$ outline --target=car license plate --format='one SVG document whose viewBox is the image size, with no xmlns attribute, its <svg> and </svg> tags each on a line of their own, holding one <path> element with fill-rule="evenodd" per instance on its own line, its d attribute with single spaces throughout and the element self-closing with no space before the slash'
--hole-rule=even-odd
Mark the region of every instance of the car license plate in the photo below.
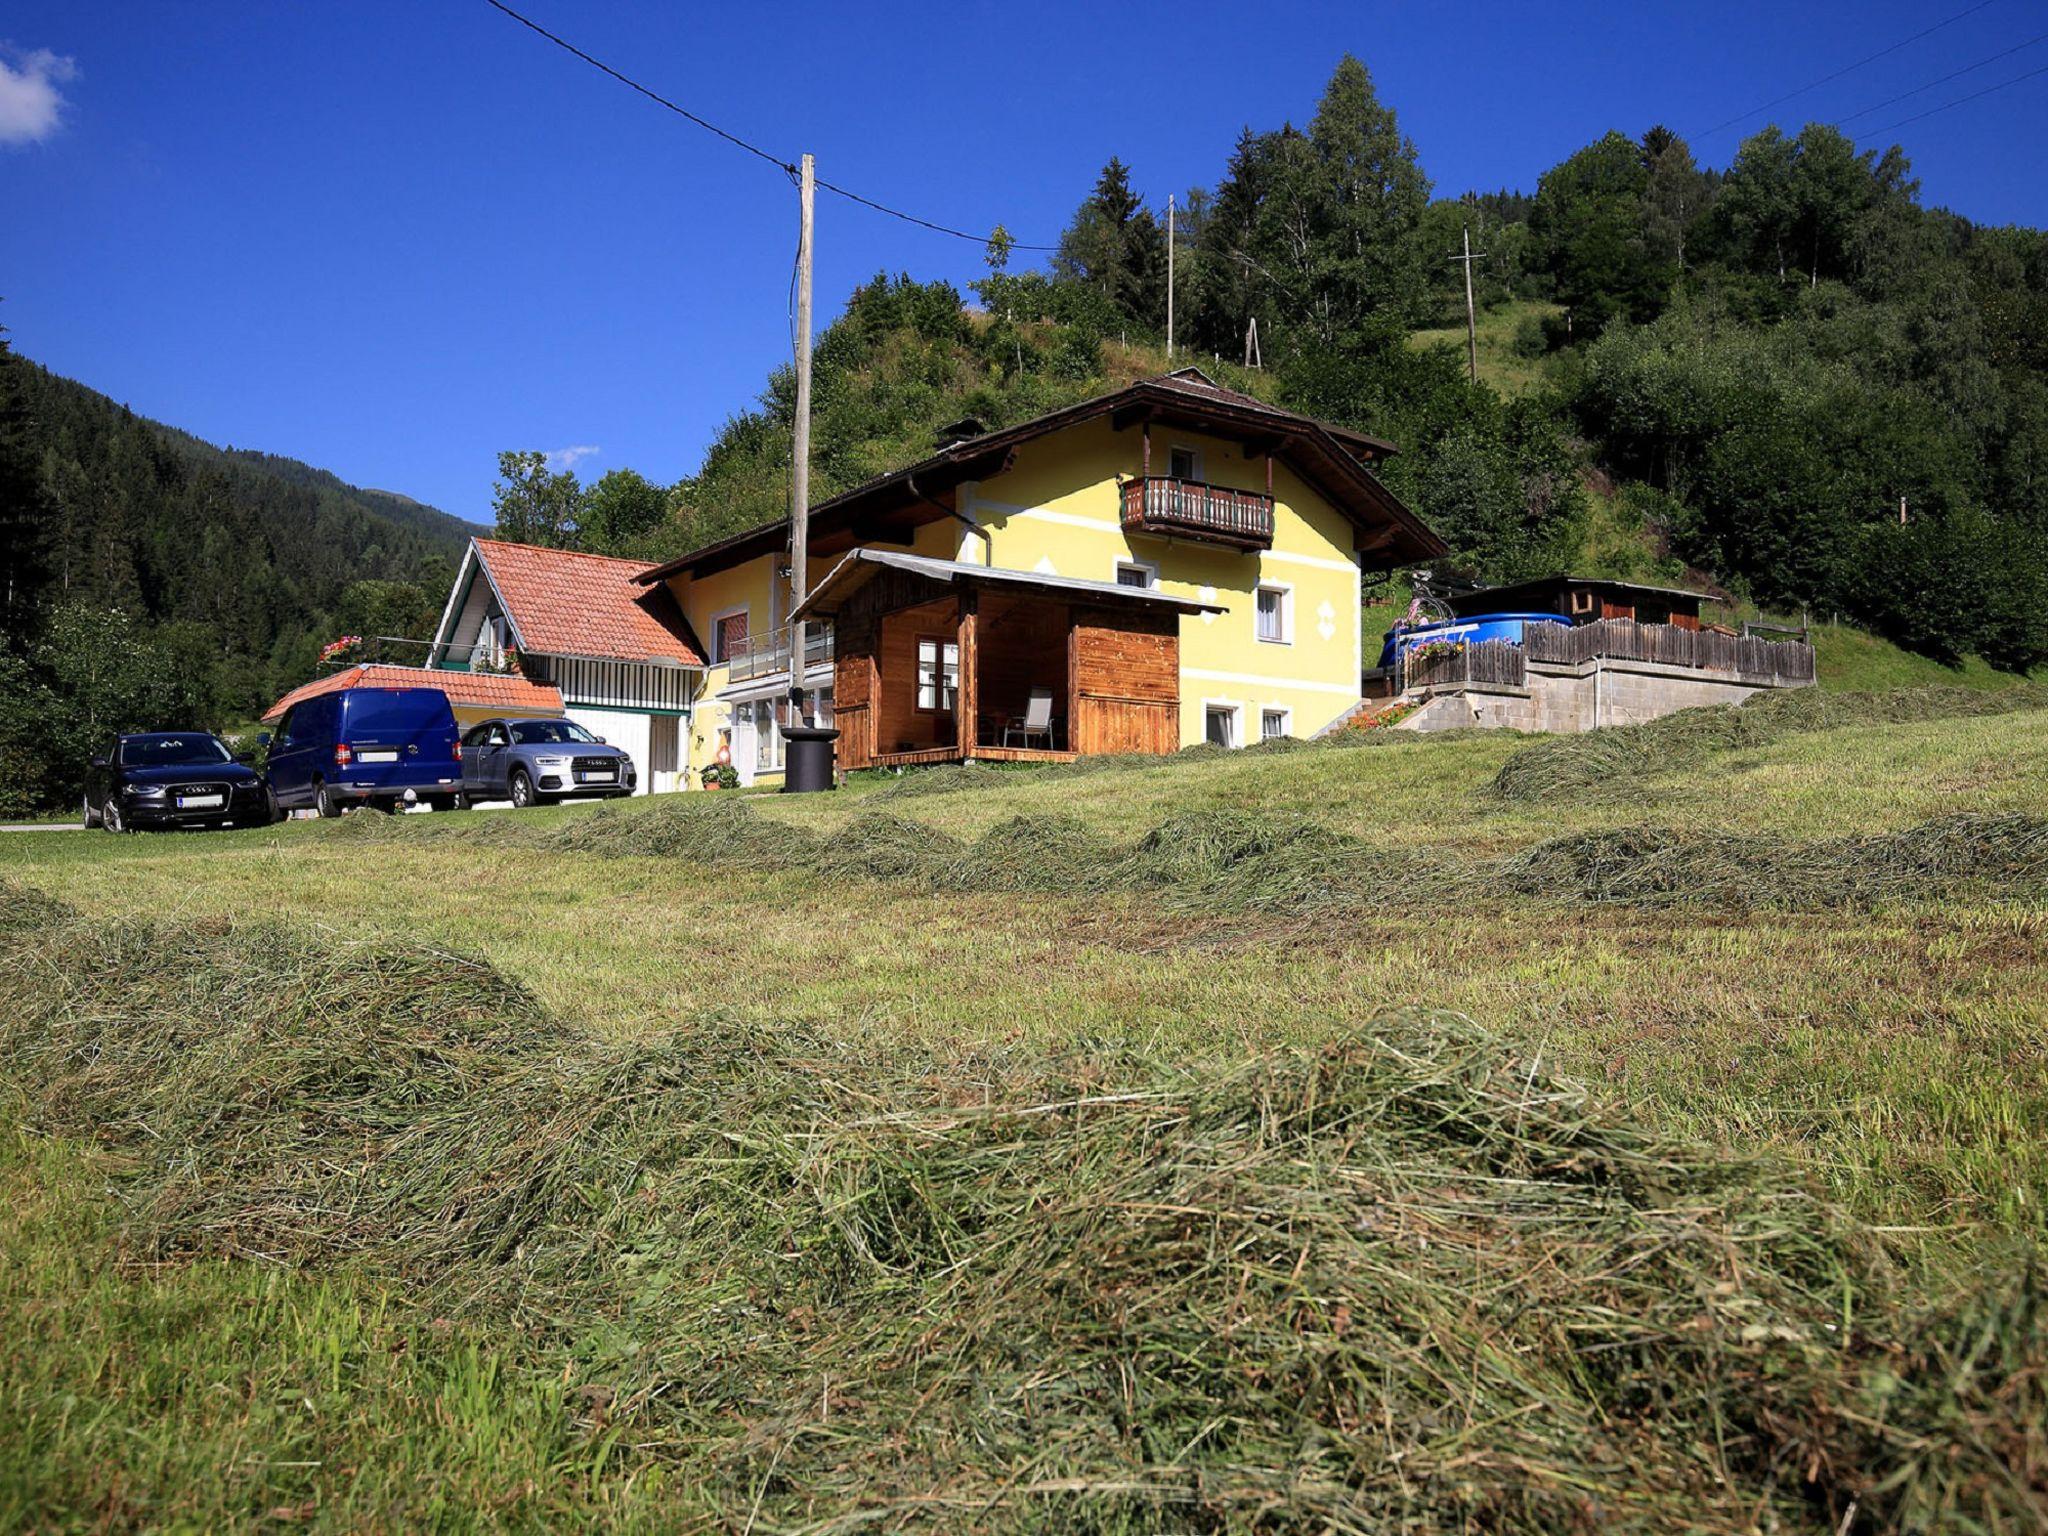
<svg viewBox="0 0 2048 1536">
<path fill-rule="evenodd" d="M 391 763 L 397 761 L 398 753 L 394 750 L 389 751 L 364 751 L 357 754 L 357 760 L 365 764 L 384 763 Z"/>
<path fill-rule="evenodd" d="M 175 800 L 179 809 L 217 808 L 224 804 L 224 796 L 216 794 L 179 796 Z"/>
<path fill-rule="evenodd" d="M 580 772 L 577 776 L 579 782 L 592 783 L 601 782 L 606 783 L 615 782 L 616 776 L 614 772 L 602 770 Z"/>
</svg>

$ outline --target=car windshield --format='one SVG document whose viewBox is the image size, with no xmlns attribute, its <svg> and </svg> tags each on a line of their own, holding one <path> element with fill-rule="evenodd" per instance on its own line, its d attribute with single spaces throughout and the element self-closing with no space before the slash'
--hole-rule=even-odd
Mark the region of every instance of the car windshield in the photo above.
<svg viewBox="0 0 2048 1536">
<path fill-rule="evenodd" d="M 232 761 L 232 755 L 217 738 L 205 733 L 176 733 L 133 737 L 122 741 L 119 757 L 122 766 L 167 766 L 220 764 Z"/>
<path fill-rule="evenodd" d="M 577 743 L 595 743 L 596 739 L 589 731 L 570 720 L 532 720 L 515 722 L 511 726 L 513 742 L 519 745 L 535 745 Z"/>
</svg>

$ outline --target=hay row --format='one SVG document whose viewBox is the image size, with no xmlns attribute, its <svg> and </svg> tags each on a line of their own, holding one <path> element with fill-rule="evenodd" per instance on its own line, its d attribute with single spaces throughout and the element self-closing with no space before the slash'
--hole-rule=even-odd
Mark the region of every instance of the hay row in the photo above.
<svg viewBox="0 0 2048 1536">
<path fill-rule="evenodd" d="M 1942 1315 L 1910 1314 L 1877 1250 L 1783 1173 L 1663 1138 L 1456 1016 L 1374 1019 L 1320 1050 L 1278 1050 L 1226 1065 L 1164 1065 L 1115 1046 L 1059 1058 L 835 1048 L 800 1032 L 706 1027 L 635 1045 L 601 1043 L 543 1017 L 521 989 L 460 957 L 206 924 L 97 927 L 0 901 L 24 917 L 0 945 L 0 1060 L 33 1131 L 93 1139 L 123 1157 L 128 1240 L 141 1255 L 233 1254 L 307 1267 L 358 1263 L 403 1285 L 418 1312 L 487 1319 L 532 1364 L 601 1390 L 620 1441 L 678 1473 L 679 1523 L 802 1529 L 1430 1531 L 1833 1530 L 1853 1499 L 1861 1529 L 2038 1529 L 2047 1515 L 2040 1287 L 2031 1268 L 2005 1267 Z"/>
<path fill-rule="evenodd" d="M 1689 709 L 1641 724 L 1547 739 L 1517 751 L 1502 765 L 1488 791 L 1501 800 L 1536 803 L 1597 794 L 1630 795 L 1642 792 L 1647 780 L 1696 766 L 1718 752 L 1759 747 L 1792 735 L 1847 727 L 1969 718 L 2048 708 L 2048 686 L 2032 684 L 1997 690 L 1944 687 L 1861 693 L 1830 693 L 1811 687 L 1759 694 L 1743 704 Z"/>
<path fill-rule="evenodd" d="M 2048 820 L 2012 813 L 1960 814 L 1883 834 L 1804 840 L 1647 826 L 1568 834 L 1498 858 L 1384 848 L 1304 818 L 1228 810 L 1181 812 L 1128 844 L 1103 838 L 1064 816 L 1013 817 L 968 843 L 887 807 L 870 808 L 823 836 L 764 815 L 743 797 L 690 796 L 645 811 L 600 807 L 572 820 L 536 827 L 506 818 L 347 818 L 332 835 L 375 839 L 460 839 L 611 857 L 656 856 L 705 865 L 808 872 L 823 880 L 879 880 L 944 892 L 1142 894 L 1188 912 L 1387 912 L 1527 901 L 1698 907 L 1718 910 L 1819 909 L 1940 899 L 1965 893 L 1988 899 L 2037 899 L 2048 892 Z"/>
</svg>

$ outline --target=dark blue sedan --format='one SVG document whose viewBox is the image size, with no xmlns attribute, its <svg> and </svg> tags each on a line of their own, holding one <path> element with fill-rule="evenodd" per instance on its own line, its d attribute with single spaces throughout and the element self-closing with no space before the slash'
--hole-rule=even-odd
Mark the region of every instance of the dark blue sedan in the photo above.
<svg viewBox="0 0 2048 1536">
<path fill-rule="evenodd" d="M 637 783 L 636 766 L 628 753 L 606 743 L 572 720 L 560 718 L 509 718 L 484 721 L 465 732 L 461 747 L 464 798 L 468 802 L 509 799 L 519 809 L 549 800 L 573 797 L 613 797 L 633 794 Z"/>
</svg>

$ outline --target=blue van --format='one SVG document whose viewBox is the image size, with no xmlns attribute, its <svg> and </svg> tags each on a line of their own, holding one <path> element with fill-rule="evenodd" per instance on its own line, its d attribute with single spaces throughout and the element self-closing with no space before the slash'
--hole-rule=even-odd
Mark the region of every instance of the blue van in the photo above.
<svg viewBox="0 0 2048 1536">
<path fill-rule="evenodd" d="M 461 801 L 462 775 L 459 731 L 446 693 L 438 689 L 357 687 L 308 698 L 294 705 L 280 723 L 270 745 L 268 773 L 279 806 L 287 810 L 312 807 L 325 817 L 337 816 L 351 806 L 369 804 L 390 812 L 419 802 L 450 810 Z"/>
</svg>

